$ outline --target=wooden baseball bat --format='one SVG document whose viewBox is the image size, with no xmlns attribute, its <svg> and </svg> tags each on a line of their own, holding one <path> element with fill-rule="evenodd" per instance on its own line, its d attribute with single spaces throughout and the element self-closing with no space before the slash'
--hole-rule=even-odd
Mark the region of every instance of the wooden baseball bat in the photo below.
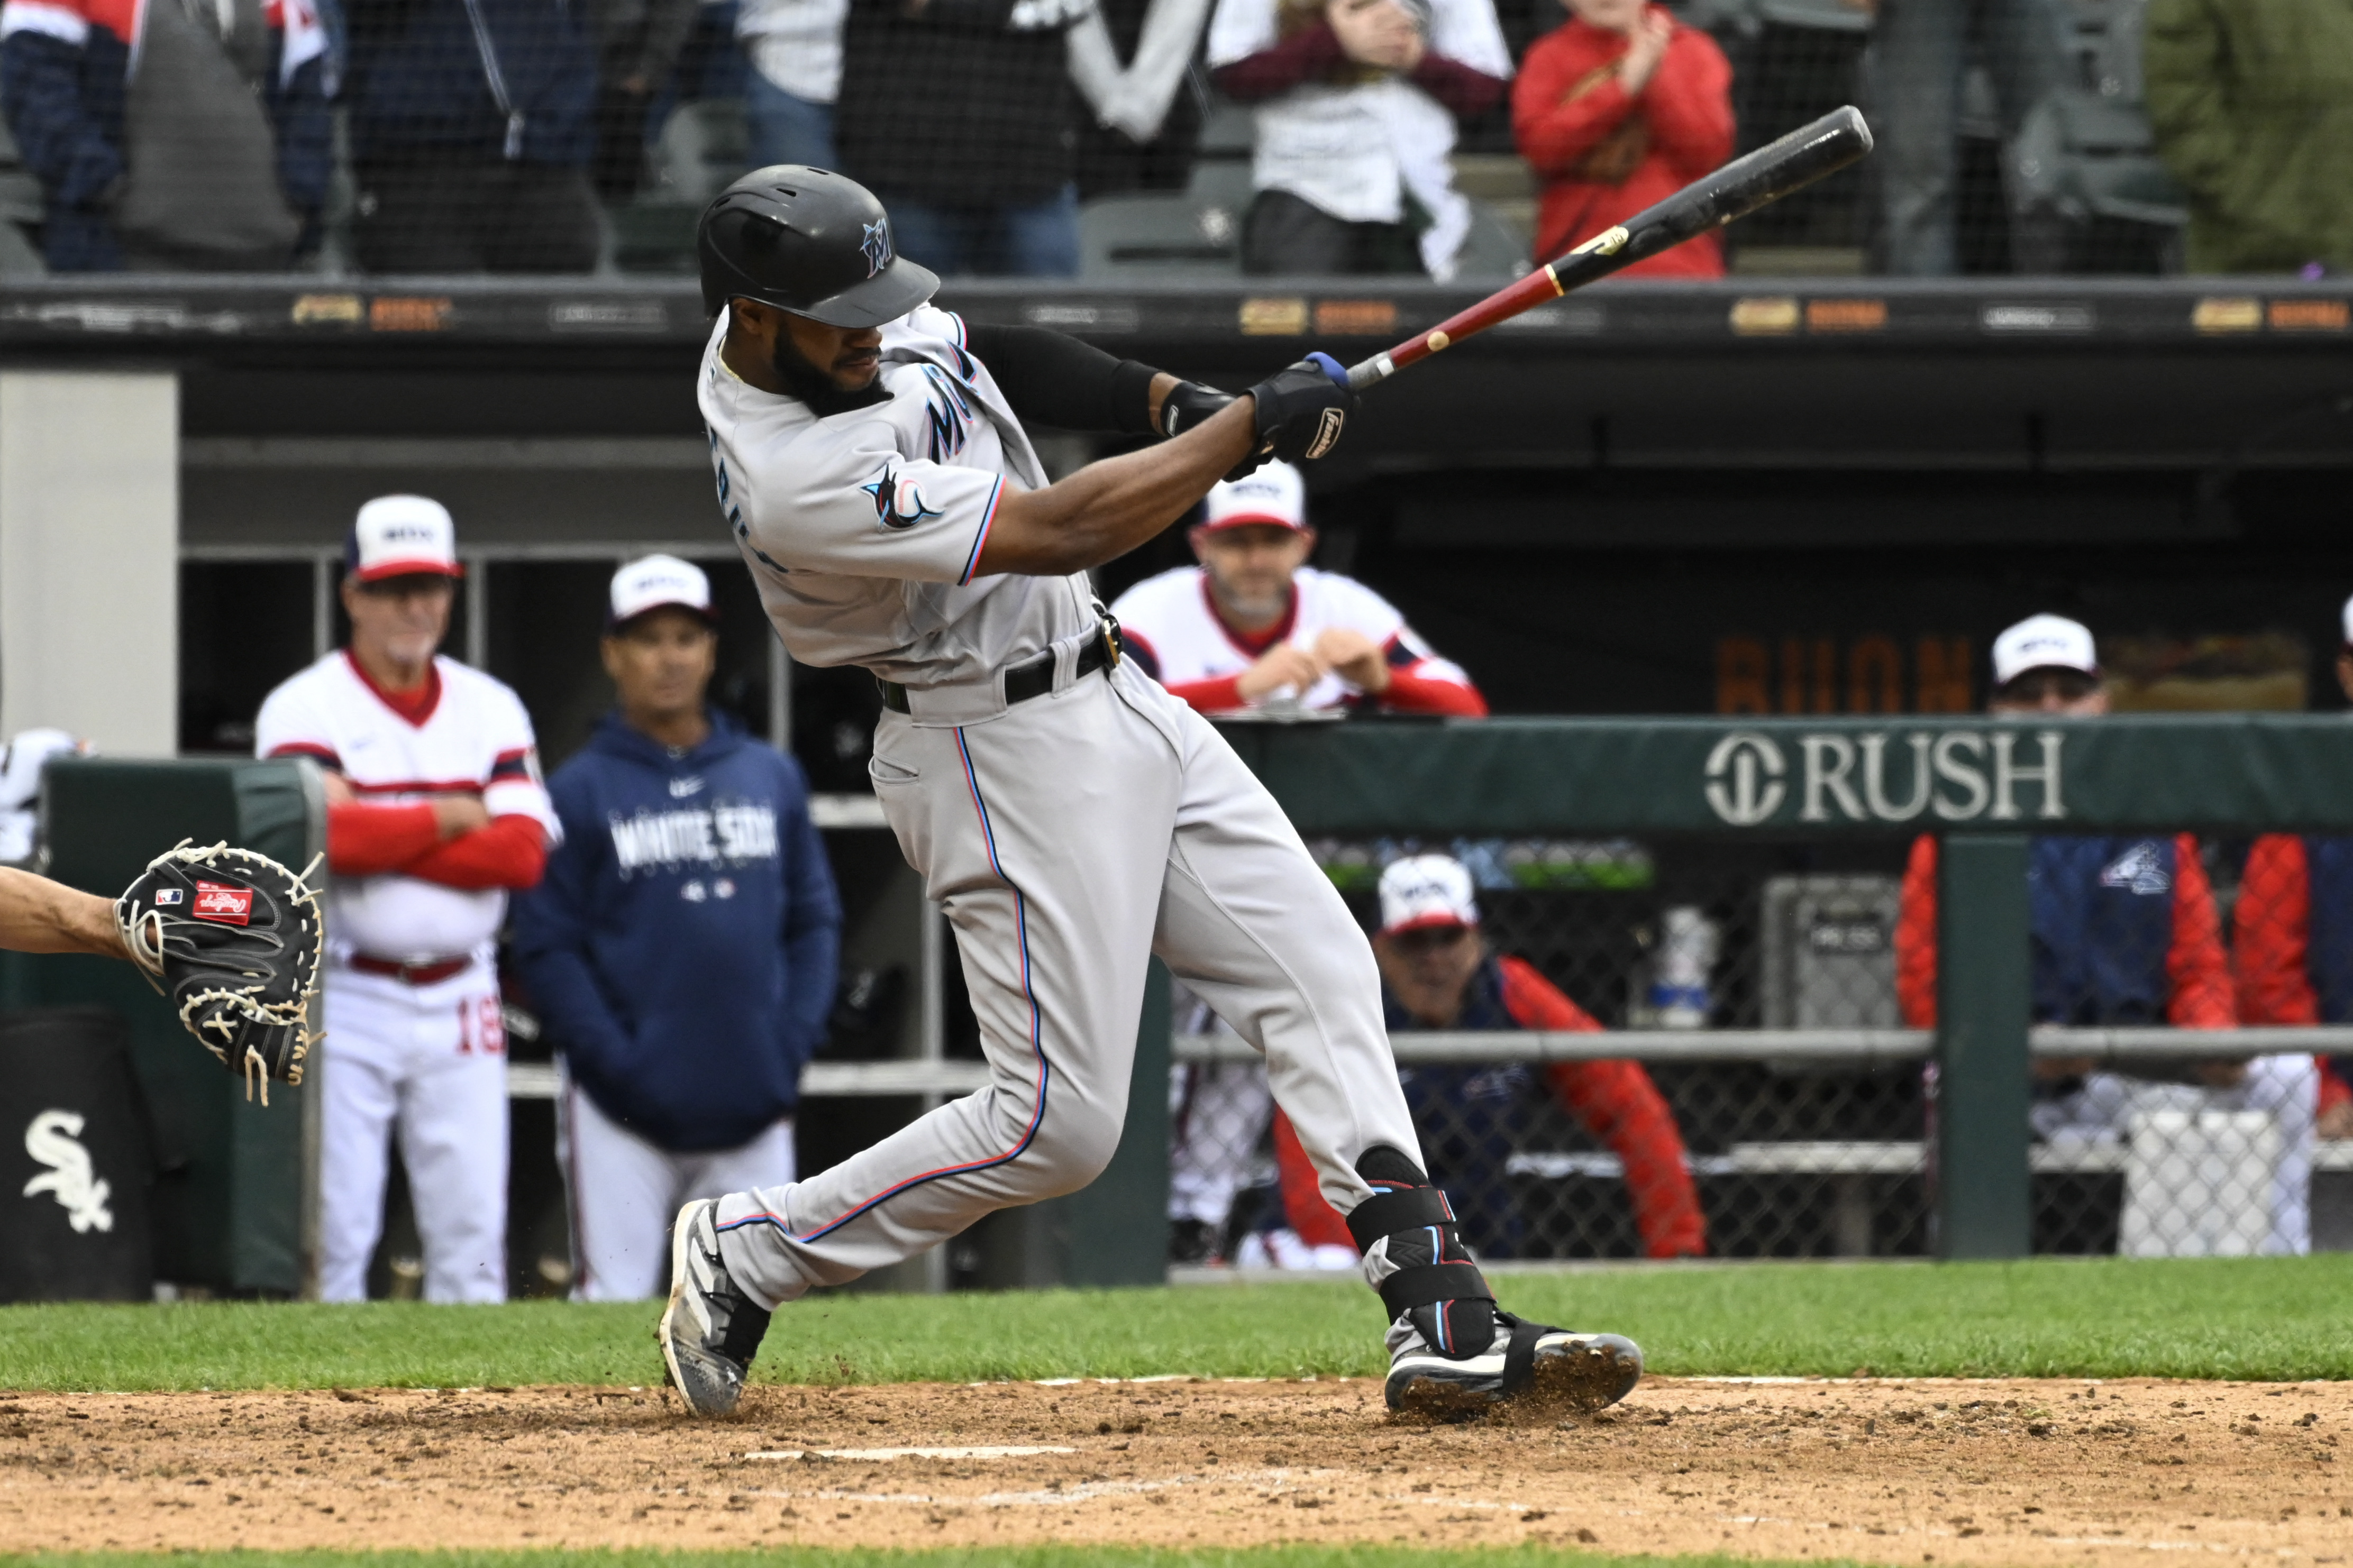
<svg viewBox="0 0 2353 1568">
<path fill-rule="evenodd" d="M 1652 206 L 1574 248 L 1431 329 L 1347 369 L 1348 384 L 1359 392 L 1453 343 L 1715 227 L 1721 227 L 1864 157 L 1873 148 L 1873 137 L 1860 110 L 1847 105 L 1720 168 Z"/>
</svg>

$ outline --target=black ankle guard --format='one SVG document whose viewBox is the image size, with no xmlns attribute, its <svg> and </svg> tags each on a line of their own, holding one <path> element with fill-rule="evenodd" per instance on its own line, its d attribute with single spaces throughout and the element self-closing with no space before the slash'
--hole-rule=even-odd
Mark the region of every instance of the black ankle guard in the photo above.
<svg viewBox="0 0 2353 1568">
<path fill-rule="evenodd" d="M 1441 1190 L 1427 1184 L 1427 1176 L 1399 1152 L 1382 1146 L 1366 1152 L 1357 1169 L 1377 1189 L 1345 1217 L 1352 1238 L 1362 1253 L 1387 1238 L 1388 1258 L 1395 1270 L 1377 1286 L 1389 1321 L 1412 1314 L 1415 1326 L 1431 1348 L 1457 1357 L 1483 1353 L 1493 1342 L 1495 1296 L 1461 1241 L 1455 1218 Z"/>
<path fill-rule="evenodd" d="M 719 1350 L 720 1354 L 748 1369 L 769 1325 L 771 1313 L 739 1295 L 730 1314 Z"/>
</svg>

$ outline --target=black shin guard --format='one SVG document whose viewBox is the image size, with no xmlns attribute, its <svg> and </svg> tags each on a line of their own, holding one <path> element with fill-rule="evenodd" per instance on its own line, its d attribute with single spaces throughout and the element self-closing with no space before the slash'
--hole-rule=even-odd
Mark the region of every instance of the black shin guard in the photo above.
<svg viewBox="0 0 2353 1568">
<path fill-rule="evenodd" d="M 1459 1228 L 1443 1194 L 1408 1156 L 1388 1146 L 1375 1146 L 1359 1158 L 1356 1169 L 1375 1192 L 1345 1217 L 1352 1237 L 1361 1253 L 1386 1240 L 1386 1256 L 1395 1270 L 1378 1287 L 1390 1321 L 1407 1315 L 1427 1345 L 1445 1356 L 1460 1359 L 1481 1355 L 1492 1347 L 1497 1325 L 1494 1295 L 1460 1237 Z"/>
</svg>

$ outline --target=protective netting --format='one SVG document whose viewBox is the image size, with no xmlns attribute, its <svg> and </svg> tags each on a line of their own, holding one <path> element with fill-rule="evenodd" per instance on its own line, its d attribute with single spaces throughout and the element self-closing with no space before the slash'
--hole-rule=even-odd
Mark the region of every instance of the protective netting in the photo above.
<svg viewBox="0 0 2353 1568">
<path fill-rule="evenodd" d="M 1447 1187 L 1471 1242 L 1489 1259 L 1919 1255 L 1936 1251 L 1935 850 L 1933 841 L 1728 843 L 1700 837 L 1649 841 L 1322 841 L 1311 846 L 1371 929 L 1379 869 L 1406 852 L 1450 851 L 1474 872 L 1487 960 L 1449 1027 L 1410 1016 L 1390 988 L 1391 1038 L 1433 1179 Z M 2038 1252 L 2194 1255 L 2295 1251 L 2337 1244 L 2346 1153 L 2342 1089 L 2306 1048 L 2266 1053 L 2244 1026 L 2310 1026 L 2331 1017 L 2330 928 L 2312 946 L 2312 880 L 2332 876 L 2338 841 L 2047 837 L 2031 843 L 2035 1055 L 2028 1111 L 2033 1244 Z M 1344 1268 L 1351 1257 L 1320 1222 L 1301 1157 L 1285 1161 L 1262 1071 L 1207 1009 L 1179 1005 L 1173 1089 L 1173 1260 Z M 1544 1011 L 1515 960 L 1585 1016 Z M 2228 1031 L 2197 1055 L 2190 1028 Z"/>
<path fill-rule="evenodd" d="M 2138 0 L 1681 0 L 1683 40 L 1649 62 L 1623 0 L 1579 0 L 1583 42 L 1556 0 L 993 0 L 922 6 L 889 0 L 661 0 L 586 6 L 533 0 L 10 0 L 0 12 L 0 276 L 107 270 L 368 273 L 681 273 L 692 270 L 694 215 L 729 178 L 765 162 L 822 163 L 874 185 L 899 218 L 901 251 L 944 272 L 1085 277 L 1113 282 L 1342 272 L 1502 279 L 1551 256 L 1720 163 L 1846 101 L 1863 104 L 1882 139 L 1879 158 L 1744 225 L 1707 266 L 1765 273 L 2147 272 L 2179 269 L 2189 197 L 2168 167 L 2203 168 L 2231 189 L 2232 149 L 2263 146 L 2314 91 L 2285 61 L 2186 96 L 2178 84 L 2232 68 L 2226 44 L 2179 23 L 2153 37 Z M 2327 261 L 2327 217 L 2274 265 Z M 2182 110 L 2153 122 L 2147 81 L 2168 72 Z M 1616 71 L 1632 84 L 1605 111 L 1594 83 Z M 2298 203 L 2285 200 L 2264 222 L 2293 226 Z"/>
</svg>

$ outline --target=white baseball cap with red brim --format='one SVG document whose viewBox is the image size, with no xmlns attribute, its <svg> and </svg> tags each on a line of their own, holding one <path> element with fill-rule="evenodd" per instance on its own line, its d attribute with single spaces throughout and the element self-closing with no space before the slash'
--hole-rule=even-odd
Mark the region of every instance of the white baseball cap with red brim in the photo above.
<svg viewBox="0 0 2353 1568">
<path fill-rule="evenodd" d="M 1272 460 L 1240 480 L 1220 481 L 1212 487 L 1206 499 L 1203 528 L 1213 531 L 1247 524 L 1301 530 L 1306 527 L 1304 482 L 1300 471 L 1290 464 Z"/>
<path fill-rule="evenodd" d="M 1382 874 L 1378 889 L 1383 936 L 1422 929 L 1478 927 L 1479 918 L 1472 880 L 1465 866 L 1449 855 L 1432 854 L 1405 858 L 1392 863 Z"/>
<path fill-rule="evenodd" d="M 624 564 L 610 581 L 609 625 L 617 627 L 652 610 L 669 607 L 683 608 L 709 620 L 714 618 L 708 576 L 700 567 L 677 557 L 659 552 Z"/>
<path fill-rule="evenodd" d="M 345 564 L 347 574 L 364 583 L 406 575 L 434 574 L 455 577 L 464 574 L 455 552 L 454 523 L 448 510 L 436 500 L 416 495 L 392 495 L 376 498 L 361 506 L 346 545 Z"/>
</svg>

